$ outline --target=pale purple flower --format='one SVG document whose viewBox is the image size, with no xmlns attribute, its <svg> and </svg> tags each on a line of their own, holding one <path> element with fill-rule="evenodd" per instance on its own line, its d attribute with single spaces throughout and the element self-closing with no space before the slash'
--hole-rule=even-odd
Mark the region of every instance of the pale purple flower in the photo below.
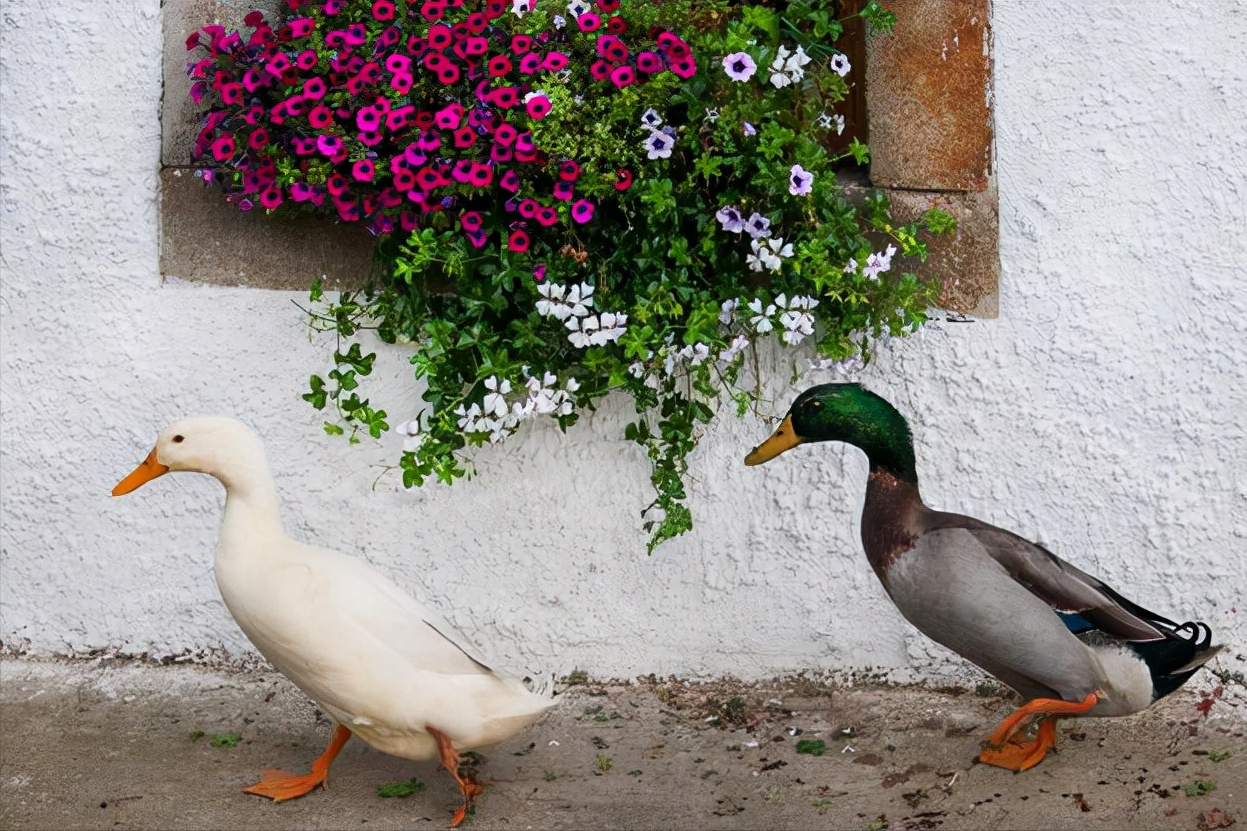
<svg viewBox="0 0 1247 831">
<path fill-rule="evenodd" d="M 734 206 L 725 206 L 716 213 L 716 218 L 720 223 L 725 231 L 736 233 L 742 233 L 745 229 L 745 222 L 739 210 Z"/>
<path fill-rule="evenodd" d="M 841 53 L 832 57 L 830 61 L 830 68 L 840 76 L 843 77 L 847 75 L 851 69 L 851 65 L 846 55 Z"/>
<path fill-rule="evenodd" d="M 757 131 L 755 127 L 749 121 L 744 121 L 742 124 L 743 135 L 747 136 L 751 136 L 756 135 Z"/>
<path fill-rule="evenodd" d="M 863 275 L 872 280 L 877 280 L 879 275 L 884 272 L 890 270 L 892 258 L 896 251 L 896 247 L 890 244 L 884 252 L 872 253 L 868 258 L 866 264 L 863 269 Z"/>
<path fill-rule="evenodd" d="M 789 192 L 793 195 L 808 195 L 812 192 L 813 174 L 807 171 L 800 164 L 794 164 L 790 169 Z"/>
<path fill-rule="evenodd" d="M 653 131 L 644 144 L 649 159 L 667 158 L 671 157 L 674 141 L 672 137 L 663 132 L 657 131 Z"/>
<path fill-rule="evenodd" d="M 661 115 L 653 108 L 648 108 L 641 116 L 641 125 L 647 127 L 655 131 L 663 122 Z"/>
<path fill-rule="evenodd" d="M 725 71 L 729 78 L 736 82 L 745 82 L 754 75 L 757 69 L 757 65 L 751 56 L 745 52 L 737 52 L 724 57 L 722 63 Z"/>
<path fill-rule="evenodd" d="M 745 221 L 744 229 L 754 240 L 771 236 L 770 223 L 770 219 L 755 212 Z"/>
</svg>

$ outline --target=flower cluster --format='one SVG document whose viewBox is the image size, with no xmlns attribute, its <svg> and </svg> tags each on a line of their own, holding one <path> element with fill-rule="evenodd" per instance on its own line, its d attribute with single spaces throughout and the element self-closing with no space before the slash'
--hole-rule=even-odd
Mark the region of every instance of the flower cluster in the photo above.
<svg viewBox="0 0 1247 831">
<path fill-rule="evenodd" d="M 848 127 L 837 107 L 853 83 L 852 66 L 834 43 L 841 31 L 834 0 L 774 3 L 722 0 L 287 0 L 288 18 L 272 25 L 259 12 L 246 16 L 247 34 L 209 25 L 190 37 L 192 96 L 207 109 L 193 151 L 206 182 L 219 183 L 227 200 L 242 210 L 311 210 L 377 233 L 379 272 L 364 290 L 327 297 L 315 286 L 313 321 L 339 336 L 335 368 L 303 397 L 319 409 L 334 403 L 339 423 L 325 422 L 330 433 L 364 428 L 375 437 L 387 430 L 386 414 L 360 395 L 360 380 L 373 366 L 354 335 L 373 328 L 384 342 L 410 344 L 412 368 L 424 384 L 422 415 L 400 423 L 403 483 L 412 488 L 433 477 L 449 483 L 471 469 L 467 448 L 499 442 L 542 415 L 569 429 L 595 400 L 618 389 L 634 397 L 638 416 L 624 434 L 647 450 L 656 497 L 643 525 L 653 546 L 692 527 L 684 483 L 688 455 L 725 393 L 742 413 L 757 403 L 749 353 L 764 341 L 808 351 L 807 365 L 834 366 L 868 353 L 872 339 L 909 332 L 922 321 L 934 288 L 894 265 L 893 257 L 924 258 L 920 231 L 951 230 L 951 219 L 934 211 L 920 223 L 899 224 L 878 191 L 851 202 L 838 183 L 838 167 L 866 163 L 870 153 L 858 140 L 834 155 L 827 146 Z M 859 13 L 885 31 L 894 19 L 874 1 Z"/>
<path fill-rule="evenodd" d="M 495 230 L 511 252 L 527 251 L 535 235 L 555 226 L 591 222 L 597 206 L 577 191 L 582 168 L 574 157 L 551 154 L 534 139 L 533 129 L 555 106 L 545 88 L 565 88 L 576 66 L 585 66 L 590 83 L 605 81 L 617 91 L 667 75 L 687 79 L 697 70 L 688 44 L 670 31 L 631 33 L 616 0 L 569 5 L 574 25 L 557 16 L 549 28 L 508 26 L 534 10 L 536 2 L 438 0 L 416 3 L 289 0 L 289 6 L 309 12 L 274 28 L 259 11 L 246 15 L 249 37 L 211 24 L 188 37 L 187 48 L 208 53 L 188 65 L 194 102 L 210 104 L 192 152 L 205 182 L 219 182 L 237 208 L 277 210 L 287 201 L 330 212 L 343 222 L 363 222 L 374 234 L 410 233 L 442 211 L 451 214 L 471 248 L 484 248 Z M 612 171 L 619 189 L 626 189 L 630 171 Z"/>
</svg>

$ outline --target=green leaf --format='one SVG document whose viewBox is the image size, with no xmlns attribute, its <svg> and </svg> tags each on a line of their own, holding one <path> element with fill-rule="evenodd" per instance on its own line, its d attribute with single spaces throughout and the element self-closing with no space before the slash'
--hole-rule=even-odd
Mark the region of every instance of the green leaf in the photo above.
<svg viewBox="0 0 1247 831">
<path fill-rule="evenodd" d="M 425 787 L 424 783 L 415 777 L 409 780 L 396 782 L 377 787 L 377 795 L 382 798 L 404 798 L 420 791 Z"/>
</svg>

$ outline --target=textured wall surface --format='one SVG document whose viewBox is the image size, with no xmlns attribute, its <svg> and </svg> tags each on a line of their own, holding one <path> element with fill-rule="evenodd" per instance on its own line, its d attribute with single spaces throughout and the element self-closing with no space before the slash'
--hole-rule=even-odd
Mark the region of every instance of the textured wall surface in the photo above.
<svg viewBox="0 0 1247 831">
<path fill-rule="evenodd" d="M 207 476 L 170 475 L 121 500 L 108 496 L 111 486 L 147 454 L 158 430 L 182 414 L 238 414 L 265 435 L 291 533 L 368 558 L 516 669 L 546 673 L 737 675 L 874 666 L 933 677 L 965 666 L 916 634 L 891 607 L 861 554 L 857 530 L 866 466 L 858 451 L 829 445 L 801 449 L 761 468 L 745 469 L 742 455 L 769 430 L 762 419 L 728 417 L 712 425 L 692 460 L 694 531 L 646 557 L 637 513 L 649 495 L 646 460 L 621 437 L 628 402 L 612 401 L 569 433 L 538 428 L 476 455 L 476 480 L 409 493 L 379 467 L 396 458 L 396 441 L 353 447 L 322 435 L 317 415 L 299 399 L 307 376 L 329 358 L 323 341 L 309 341 L 293 293 L 161 283 L 157 252 L 161 19 L 158 0 L 78 5 L 30 0 L 4 4 L 0 70 L 0 168 L 3 172 L 0 308 L 0 635 L 6 647 L 49 653 L 115 648 L 126 652 L 246 654 L 247 644 L 219 601 L 210 566 L 223 491 Z M 935 507 L 971 513 L 1037 539 L 1157 611 L 1206 620 L 1232 647 L 1222 666 L 1243 668 L 1247 532 L 1245 211 L 1247 203 L 1247 40 L 1244 2 L 998 2 L 994 2 L 995 94 L 1002 258 L 1000 318 L 984 322 L 932 324 L 916 337 L 887 344 L 863 378 L 912 418 L 925 497 Z M 419 405 L 401 354 L 385 351 L 373 395 L 399 421 Z M 795 390 L 776 385 L 774 414 L 782 413 Z"/>
</svg>

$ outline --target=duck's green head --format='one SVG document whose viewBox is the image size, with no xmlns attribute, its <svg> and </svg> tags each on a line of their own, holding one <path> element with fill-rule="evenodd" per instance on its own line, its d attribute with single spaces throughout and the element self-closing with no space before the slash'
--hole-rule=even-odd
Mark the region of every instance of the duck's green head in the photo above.
<svg viewBox="0 0 1247 831">
<path fill-rule="evenodd" d="M 820 385 L 807 389 L 798 396 L 772 436 L 752 450 L 744 460 L 747 465 L 761 464 L 798 445 L 807 442 L 838 441 L 855 445 L 867 453 L 872 468 L 879 467 L 906 481 L 917 482 L 911 434 L 903 416 L 883 398 L 855 383 L 834 383 Z"/>
</svg>

